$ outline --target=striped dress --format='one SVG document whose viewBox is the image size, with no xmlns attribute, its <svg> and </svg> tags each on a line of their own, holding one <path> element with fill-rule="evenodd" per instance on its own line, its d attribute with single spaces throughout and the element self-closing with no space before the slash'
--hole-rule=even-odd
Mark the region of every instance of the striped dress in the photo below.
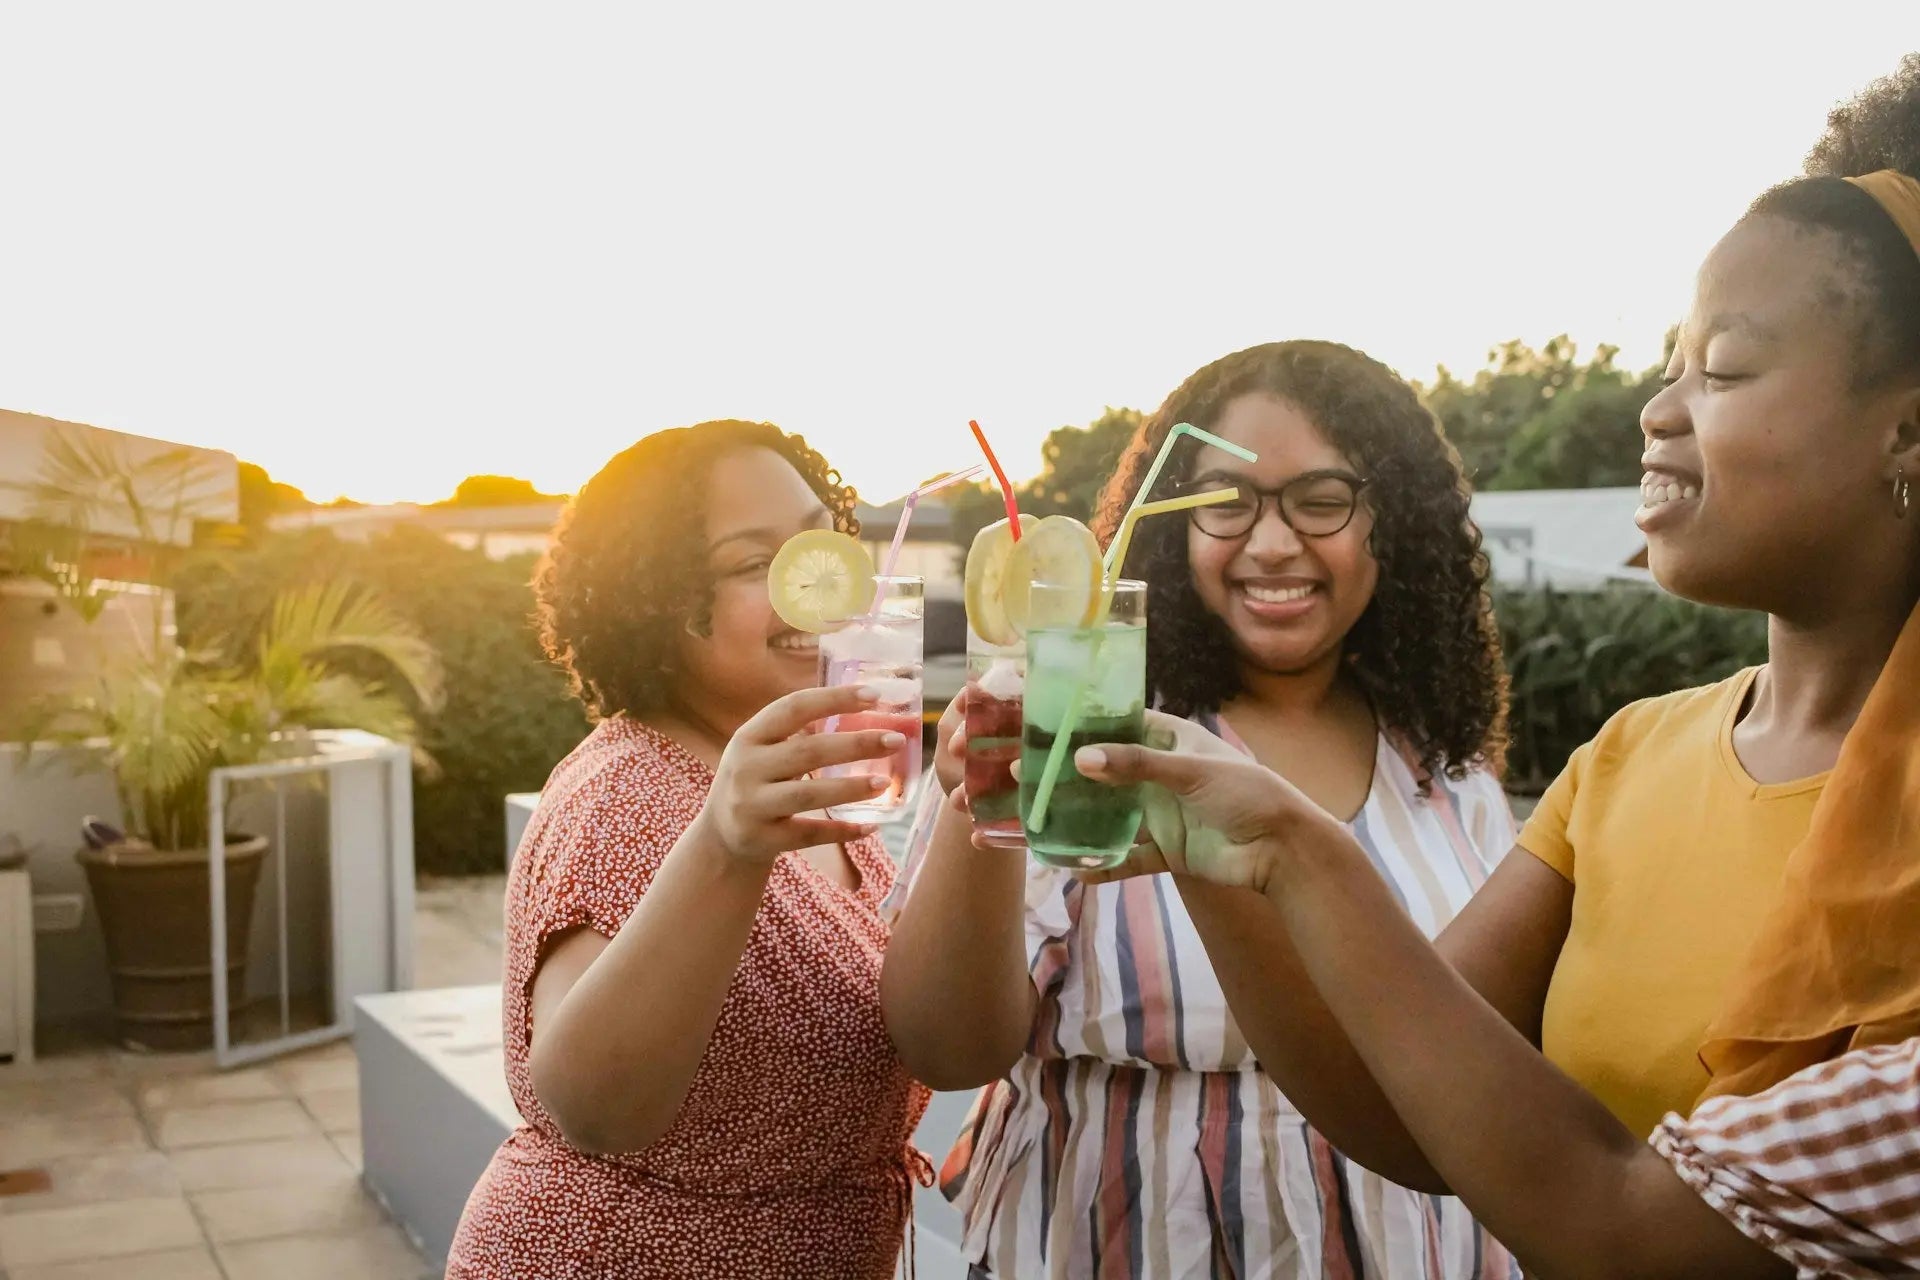
<svg viewBox="0 0 1920 1280">
<path fill-rule="evenodd" d="M 1031 972 L 1040 997 L 1028 1050 L 1006 1078 L 982 1090 L 941 1173 L 942 1190 L 964 1216 L 964 1251 L 979 1274 L 1009 1280 L 1290 1280 L 1519 1278 L 1518 1267 L 1455 1200 L 1412 1192 L 1348 1163 L 1313 1131 L 1261 1071 L 1234 1020 L 1177 888 L 1166 876 L 1089 887 L 1028 859 L 1026 931 Z M 1479 771 L 1458 782 L 1437 778 L 1423 799 L 1414 764 L 1383 734 L 1369 798 L 1349 827 L 1411 915 L 1432 936 L 1448 922 L 1513 843 L 1514 828 L 1504 794 L 1494 778 Z M 924 855 L 939 793 L 929 785 L 908 844 L 903 894 Z M 1201 723 L 1245 750 L 1222 719 L 1202 716 Z"/>
</svg>

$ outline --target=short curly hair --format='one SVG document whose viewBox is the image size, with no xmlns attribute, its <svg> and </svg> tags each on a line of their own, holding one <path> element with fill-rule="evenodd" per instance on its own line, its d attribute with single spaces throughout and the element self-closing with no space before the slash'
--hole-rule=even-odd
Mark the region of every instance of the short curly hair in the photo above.
<svg viewBox="0 0 1920 1280">
<path fill-rule="evenodd" d="M 1507 680 L 1489 594 L 1489 562 L 1469 513 L 1469 496 L 1458 455 L 1410 386 L 1384 365 L 1346 346 L 1324 341 L 1291 341 L 1259 345 L 1221 358 L 1190 376 L 1136 432 L 1099 500 L 1095 529 L 1108 542 L 1152 459 L 1175 423 L 1212 427 L 1231 400 L 1248 393 L 1268 393 L 1300 408 L 1369 480 L 1366 500 L 1376 519 L 1368 544 L 1381 569 L 1374 597 L 1345 640 L 1345 659 L 1385 725 L 1408 741 L 1425 773 L 1461 777 L 1473 766 L 1503 770 L 1507 738 Z M 1164 709 L 1181 716 L 1216 710 L 1242 689 L 1229 629 L 1197 595 L 1188 561 L 1186 520 L 1164 519 L 1140 524 L 1126 559 L 1126 574 L 1149 583 L 1148 682 Z M 1189 475 L 1192 451 L 1161 474 L 1151 498 L 1171 497 Z"/>
<path fill-rule="evenodd" d="M 1894 379 L 1920 375 L 1920 256 L 1886 211 L 1866 192 L 1842 179 L 1890 169 L 1920 180 L 1920 54 L 1907 54 L 1895 72 L 1869 85 L 1861 94 L 1830 112 L 1827 130 L 1806 158 L 1805 177 L 1772 188 L 1755 201 L 1747 215 L 1776 217 L 1837 235 L 1854 269 L 1847 292 L 1859 319 L 1855 381 L 1861 387 L 1879 387 Z"/>
<path fill-rule="evenodd" d="M 575 693 L 597 720 L 617 715 L 640 716 L 668 707 L 679 681 L 677 632 L 706 625 L 714 589 L 704 542 L 706 479 L 718 457 L 739 449 L 761 447 L 775 451 L 791 463 L 832 514 L 835 529 L 856 534 L 855 492 L 803 438 L 762 422 L 715 420 L 650 434 L 610 460 L 566 506 L 534 579 L 539 637 L 547 657 L 567 672 Z"/>
</svg>

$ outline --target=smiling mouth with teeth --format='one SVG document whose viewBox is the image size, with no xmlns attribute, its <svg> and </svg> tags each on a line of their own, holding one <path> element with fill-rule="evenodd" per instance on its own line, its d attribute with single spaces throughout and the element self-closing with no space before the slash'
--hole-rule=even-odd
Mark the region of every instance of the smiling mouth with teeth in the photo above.
<svg viewBox="0 0 1920 1280">
<path fill-rule="evenodd" d="M 808 633 L 788 633 L 775 638 L 769 642 L 770 647 L 779 650 L 797 653 L 814 654 L 818 651 L 818 636 Z"/>
<path fill-rule="evenodd" d="M 1241 588 L 1249 599 L 1263 603 L 1287 603 L 1304 599 L 1311 595 L 1317 588 L 1312 585 L 1277 588 L 1270 588 L 1242 582 Z"/>
<path fill-rule="evenodd" d="M 1700 485 L 1685 483 L 1673 477 L 1656 473 L 1649 473 L 1643 479 L 1640 489 L 1643 507 L 1651 508 L 1675 501 L 1698 499 L 1701 492 Z"/>
</svg>

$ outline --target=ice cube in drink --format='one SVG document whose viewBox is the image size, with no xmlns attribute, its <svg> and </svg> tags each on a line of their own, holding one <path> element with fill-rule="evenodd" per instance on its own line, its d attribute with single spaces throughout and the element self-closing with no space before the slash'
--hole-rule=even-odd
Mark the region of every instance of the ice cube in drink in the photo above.
<svg viewBox="0 0 1920 1280">
<path fill-rule="evenodd" d="M 919 578 L 875 578 L 879 601 L 873 613 L 849 621 L 819 637 L 822 685 L 866 684 L 880 695 L 870 709 L 837 717 L 821 726 L 827 731 L 892 730 L 903 734 L 903 744 L 888 756 L 830 767 L 820 772 L 825 777 L 881 777 L 888 785 L 866 801 L 833 807 L 832 816 L 850 822 L 883 822 L 895 817 L 907 803 L 921 771 L 922 729 L 923 586 Z"/>
<path fill-rule="evenodd" d="M 1048 865 L 1081 869 L 1111 867 L 1124 859 L 1137 834 L 1143 813 L 1139 786 L 1113 786 L 1084 778 L 1072 758 L 1081 747 L 1104 742 L 1138 743 L 1144 735 L 1146 633 L 1143 584 L 1124 581 L 1117 585 L 1109 621 L 1093 626 L 1031 628 L 1028 633 L 1019 808 L 1027 841 L 1035 859 Z M 1035 800 L 1051 759 L 1057 769 L 1042 822 L 1034 822 Z M 1060 742 L 1062 728 L 1071 720 L 1065 743 Z"/>
</svg>

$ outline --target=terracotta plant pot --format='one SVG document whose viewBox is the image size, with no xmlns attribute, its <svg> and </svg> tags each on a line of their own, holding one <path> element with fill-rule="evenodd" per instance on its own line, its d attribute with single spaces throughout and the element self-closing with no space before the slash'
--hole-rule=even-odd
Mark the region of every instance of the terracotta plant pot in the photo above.
<svg viewBox="0 0 1920 1280">
<path fill-rule="evenodd" d="M 106 943 L 118 1037 L 127 1048 L 162 1051 L 191 1051 L 212 1045 L 214 1012 L 211 956 L 209 850 L 161 851 L 139 841 L 125 841 L 97 849 L 83 849 L 75 855 L 85 870 Z M 229 834 L 225 849 L 227 971 L 230 1033 L 246 996 L 246 967 L 255 894 L 268 845 L 264 837 Z"/>
</svg>

